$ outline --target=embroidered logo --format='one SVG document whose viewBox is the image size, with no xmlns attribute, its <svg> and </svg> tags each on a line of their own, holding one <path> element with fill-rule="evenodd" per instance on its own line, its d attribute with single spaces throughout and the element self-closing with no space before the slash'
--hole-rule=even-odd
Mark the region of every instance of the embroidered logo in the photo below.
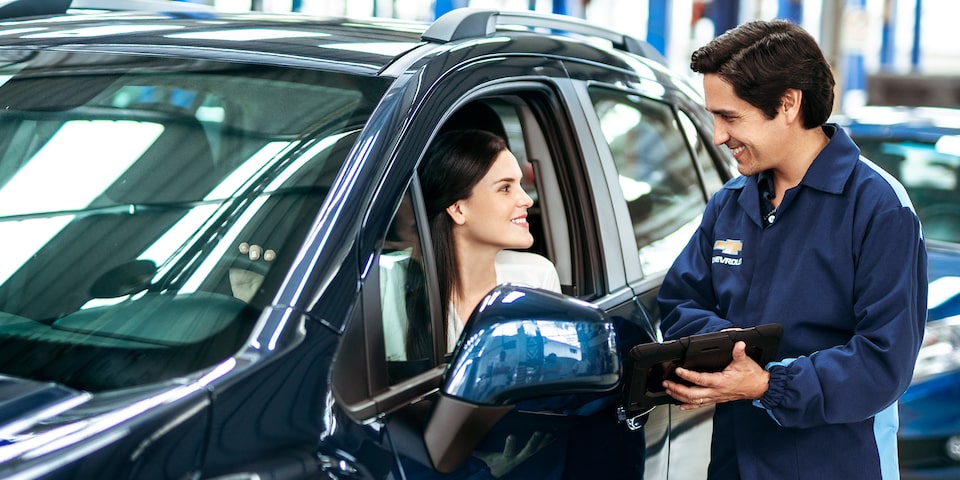
<svg viewBox="0 0 960 480">
<path fill-rule="evenodd" d="M 738 255 L 742 249 L 743 245 L 740 240 L 732 240 L 729 239 L 725 240 L 717 240 L 714 246 L 714 250 L 720 250 L 722 254 L 733 255 Z"/>
<path fill-rule="evenodd" d="M 725 240 L 716 240 L 714 246 L 714 251 L 719 250 L 722 255 L 715 255 L 712 259 L 712 263 L 717 264 L 717 263 L 735 266 L 741 265 L 743 259 L 738 257 L 743 247 L 742 241 L 738 240 L 727 239 Z M 732 258 L 728 256 L 734 256 L 738 258 Z"/>
</svg>

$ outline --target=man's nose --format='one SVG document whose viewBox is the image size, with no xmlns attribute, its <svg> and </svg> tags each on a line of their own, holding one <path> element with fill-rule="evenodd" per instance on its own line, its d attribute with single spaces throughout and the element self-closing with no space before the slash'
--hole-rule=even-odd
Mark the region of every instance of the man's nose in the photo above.
<svg viewBox="0 0 960 480">
<path fill-rule="evenodd" d="M 728 133 L 721 123 L 715 121 L 713 129 L 713 143 L 716 145 L 721 145 L 727 142 L 730 138 Z"/>
</svg>

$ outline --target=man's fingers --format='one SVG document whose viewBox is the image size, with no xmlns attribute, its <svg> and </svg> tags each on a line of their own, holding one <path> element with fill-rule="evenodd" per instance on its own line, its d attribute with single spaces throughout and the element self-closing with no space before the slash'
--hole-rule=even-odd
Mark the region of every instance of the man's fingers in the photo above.
<svg viewBox="0 0 960 480">
<path fill-rule="evenodd" d="M 734 360 L 742 360 L 747 357 L 745 350 L 746 346 L 745 342 L 739 340 L 734 346 L 732 353 Z"/>
<path fill-rule="evenodd" d="M 680 367 L 676 368 L 676 374 L 681 378 L 690 382 L 696 385 L 707 386 L 703 383 L 705 379 L 703 375 L 699 372 L 698 372 Z"/>
</svg>

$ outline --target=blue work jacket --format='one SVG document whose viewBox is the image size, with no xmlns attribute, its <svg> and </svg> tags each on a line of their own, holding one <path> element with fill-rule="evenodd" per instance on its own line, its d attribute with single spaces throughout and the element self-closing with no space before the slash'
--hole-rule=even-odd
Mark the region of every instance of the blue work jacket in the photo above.
<svg viewBox="0 0 960 480">
<path fill-rule="evenodd" d="M 910 383 L 926 320 L 926 253 L 918 219 L 901 184 L 866 159 L 843 130 L 830 123 L 822 127 L 831 140 L 813 162 L 799 185 L 786 191 L 771 225 L 763 227 L 756 176 L 734 178 L 708 202 L 699 228 L 667 274 L 659 294 L 664 338 L 777 322 L 785 327 L 778 360 L 764 366 L 771 373 L 768 391 L 760 400 L 732 402 L 716 406 L 711 458 L 711 478 L 771 479 L 863 479 L 898 478 L 896 446 L 896 401 Z"/>
</svg>

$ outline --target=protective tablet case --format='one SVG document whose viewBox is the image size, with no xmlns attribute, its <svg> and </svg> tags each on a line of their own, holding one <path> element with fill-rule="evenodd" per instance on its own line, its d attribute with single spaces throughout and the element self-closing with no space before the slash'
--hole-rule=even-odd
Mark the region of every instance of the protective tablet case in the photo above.
<svg viewBox="0 0 960 480">
<path fill-rule="evenodd" d="M 662 343 L 653 343 L 637 345 L 630 350 L 625 371 L 623 408 L 629 416 L 641 414 L 660 404 L 679 403 L 665 392 L 661 382 L 666 379 L 689 385 L 689 383 L 676 376 L 675 369 L 679 366 L 692 370 L 704 372 L 720 372 L 732 361 L 732 349 L 737 341 L 743 341 L 747 344 L 746 353 L 762 366 L 775 360 L 783 330 L 780 324 L 772 323 L 746 329 L 710 333 L 690 336 Z"/>
</svg>

